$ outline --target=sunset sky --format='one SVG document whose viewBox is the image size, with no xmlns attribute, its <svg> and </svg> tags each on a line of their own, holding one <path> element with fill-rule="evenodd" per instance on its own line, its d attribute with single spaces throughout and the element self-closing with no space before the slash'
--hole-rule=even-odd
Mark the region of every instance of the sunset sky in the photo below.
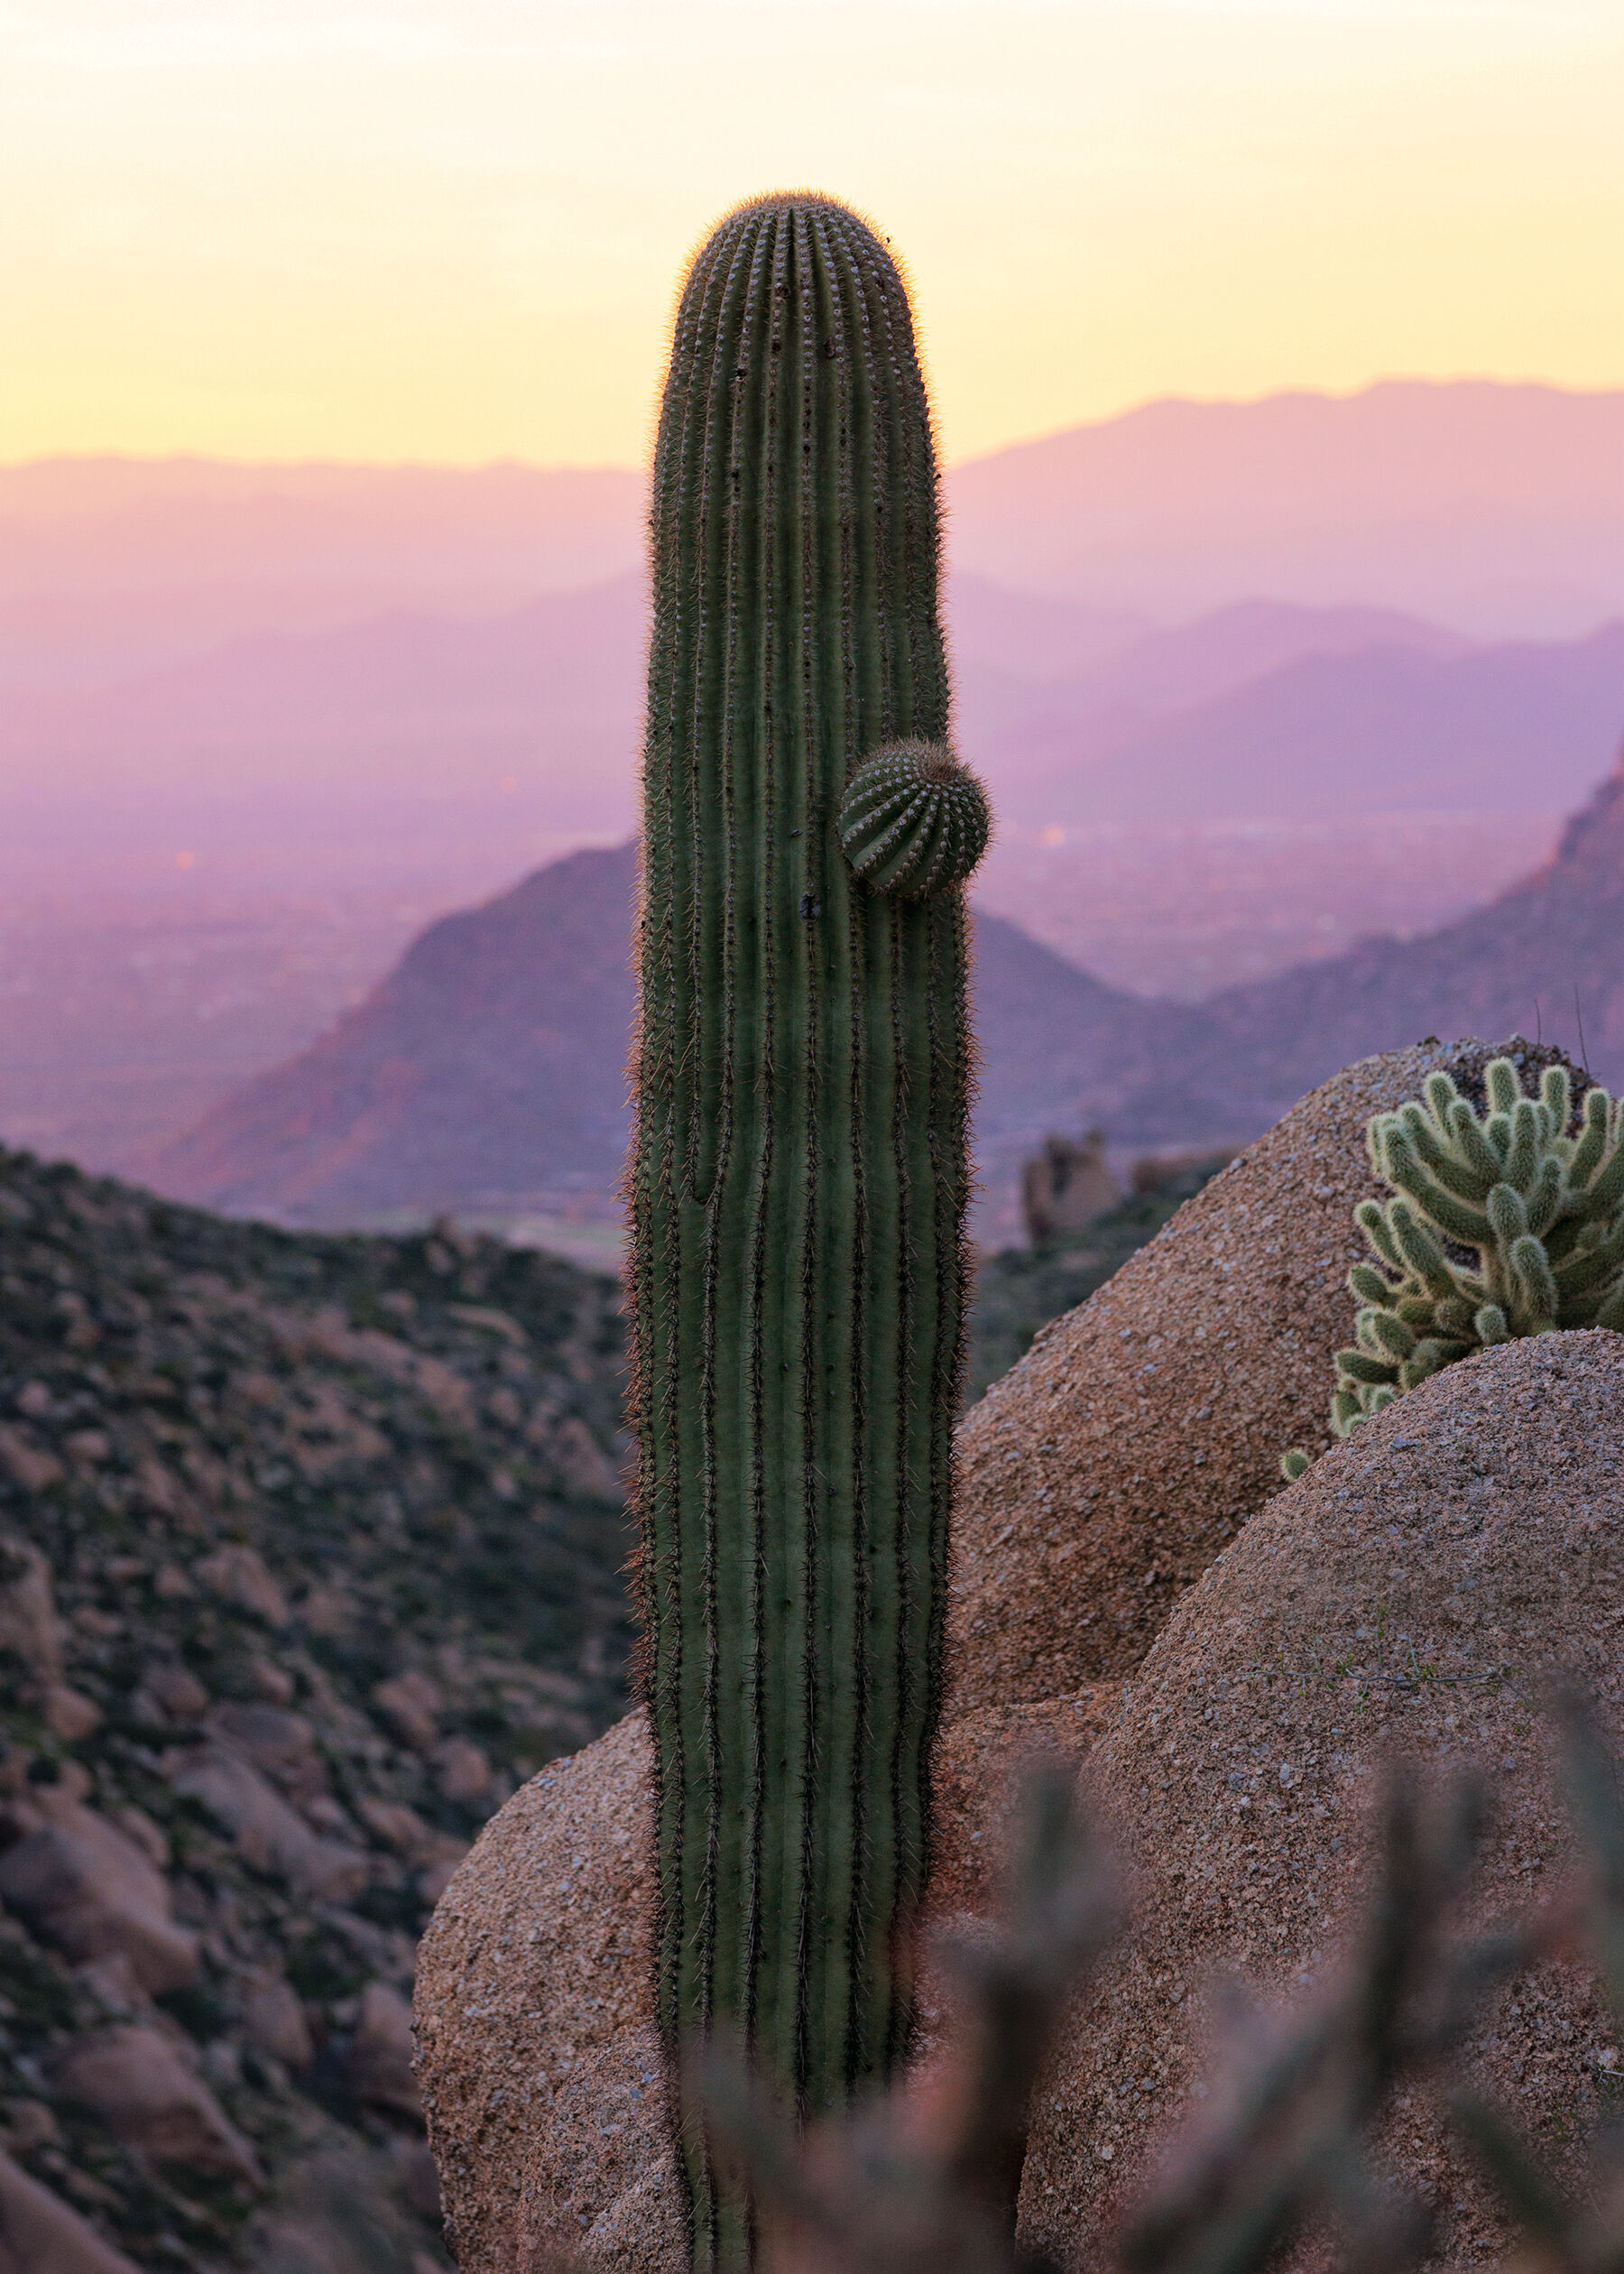
<svg viewBox="0 0 1624 2274">
<path fill-rule="evenodd" d="M 644 451 L 673 282 L 689 246 L 726 203 L 760 187 L 806 180 L 863 207 L 891 236 L 911 267 L 947 455 L 957 458 L 1167 393 L 1245 398 L 1292 384 L 1345 391 L 1385 374 L 1534 376 L 1581 386 L 1624 385 L 1624 6 L 1619 0 L 0 0 L 0 462 L 79 450 L 629 465 Z"/>
</svg>

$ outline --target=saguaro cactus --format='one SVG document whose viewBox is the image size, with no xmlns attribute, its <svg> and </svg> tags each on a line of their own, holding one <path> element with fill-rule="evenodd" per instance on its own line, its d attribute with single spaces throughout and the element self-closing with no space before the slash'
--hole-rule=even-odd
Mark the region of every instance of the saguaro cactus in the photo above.
<svg viewBox="0 0 1624 2274">
<path fill-rule="evenodd" d="M 972 1078 L 962 883 L 986 840 L 980 790 L 945 745 L 950 697 L 937 614 L 938 502 L 929 417 L 903 282 L 882 242 L 848 209 L 805 194 L 758 199 L 728 215 L 697 254 L 680 299 L 655 457 L 636 1128 L 629 1169 L 646 1687 L 657 1748 L 658 2017 L 673 2057 L 691 2033 L 731 2035 L 806 2112 L 835 2105 L 896 2064 L 911 2025 L 903 1936 L 926 1867 L 928 1754 L 938 1701 L 953 1426 L 963 1364 L 966 1111 Z M 690 2131 L 681 2147 L 699 2267 L 746 2261 L 751 2222 Z"/>
</svg>

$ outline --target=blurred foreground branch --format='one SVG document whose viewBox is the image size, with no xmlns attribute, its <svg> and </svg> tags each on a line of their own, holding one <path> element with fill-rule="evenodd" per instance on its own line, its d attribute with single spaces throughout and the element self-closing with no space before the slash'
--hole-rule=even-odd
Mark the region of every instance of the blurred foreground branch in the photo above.
<svg viewBox="0 0 1624 2274">
<path fill-rule="evenodd" d="M 1427 2208 L 1372 2166 L 1369 2145 L 1402 2084 L 1446 2066 L 1494 1991 L 1539 1956 L 1567 1949 L 1592 1962 L 1624 2028 L 1624 1806 L 1616 1767 L 1586 1706 L 1571 1696 L 1559 1703 L 1572 1810 L 1583 1861 L 1582 1887 L 1543 1915 L 1501 1934 L 1466 1938 L 1458 1922 L 1485 1819 L 1483 1793 L 1470 1781 L 1432 1798 L 1402 1770 L 1388 1781 L 1378 1872 L 1362 1927 L 1337 1979 L 1284 2020 L 1237 2013 L 1217 2084 L 1113 2245 L 1124 2274 L 1260 2274 L 1305 2227 L 1328 2234 L 1346 2274 L 1401 2274 L 1425 2259 L 1435 2239 Z M 1052 1766 L 1029 1772 L 1007 1920 L 984 1944 L 951 1948 L 962 2007 L 947 2053 L 925 2076 L 802 2134 L 740 2062 L 713 2048 L 695 2064 L 688 2088 L 720 2151 L 746 2174 L 759 2212 L 762 2260 L 772 2274 L 1038 2274 L 1044 2262 L 1021 2252 L 1015 2223 L 1029 2104 L 1058 2018 L 1117 1930 L 1117 1907 L 1110 1860 L 1075 1807 L 1069 1777 Z M 1624 2131 L 1597 2140 L 1583 2202 L 1571 2205 L 1503 2112 L 1460 2094 L 1449 2103 L 1527 2233 L 1532 2256 L 1562 2274 L 1624 2274 Z"/>
</svg>

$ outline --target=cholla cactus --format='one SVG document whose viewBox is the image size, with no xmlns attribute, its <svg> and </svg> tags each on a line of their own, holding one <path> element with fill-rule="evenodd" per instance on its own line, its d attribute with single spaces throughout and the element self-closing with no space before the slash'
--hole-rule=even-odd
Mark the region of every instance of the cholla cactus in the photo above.
<svg viewBox="0 0 1624 2274">
<path fill-rule="evenodd" d="M 1445 1071 L 1434 1072 L 1424 1086 L 1425 1100 L 1372 1118 L 1366 1130 L 1371 1164 L 1398 1197 L 1361 1202 L 1354 1214 L 1374 1257 L 1353 1266 L 1347 1283 L 1360 1301 L 1353 1345 L 1338 1351 L 1330 1425 L 1339 1438 L 1444 1366 L 1481 1347 L 1525 1336 L 1586 1326 L 1624 1327 L 1624 1110 L 1600 1086 L 1587 1090 L 1574 1136 L 1570 1075 L 1562 1065 L 1546 1068 L 1537 1100 L 1522 1095 L 1515 1065 L 1502 1056 L 1484 1069 L 1490 1112 L 1481 1120 Z M 1310 1456 L 1294 1450 L 1282 1457 L 1287 1479 L 1302 1474 Z"/>
</svg>

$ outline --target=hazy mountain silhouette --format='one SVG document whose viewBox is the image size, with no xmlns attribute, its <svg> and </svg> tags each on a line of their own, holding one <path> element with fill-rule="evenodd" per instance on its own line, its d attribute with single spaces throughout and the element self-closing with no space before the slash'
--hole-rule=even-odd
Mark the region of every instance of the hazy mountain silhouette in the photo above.
<svg viewBox="0 0 1624 2274">
<path fill-rule="evenodd" d="M 1232 728 L 1231 705 L 1308 659 L 1348 659 L 1352 687 L 1358 689 L 1365 657 L 1377 687 L 1389 673 L 1383 656 L 1458 659 L 1476 652 L 1472 641 L 1398 611 L 1352 607 L 1319 609 L 1256 598 L 1223 607 L 1173 629 L 1147 631 L 1103 655 L 1086 671 L 1022 679 L 955 646 L 961 736 L 999 787 L 1006 817 L 1026 821 L 1115 818 L 1110 807 L 1113 755 L 1132 752 L 1129 771 L 1138 771 L 1140 750 L 1159 721 L 1189 717 L 1193 744 L 1209 731 L 1220 745 Z M 1266 723 L 1260 738 L 1264 762 L 1278 754 L 1289 771 L 1295 751 L 1302 751 L 1301 773 L 1316 800 L 1324 792 L 1315 732 L 1325 723 L 1314 720 L 1305 745 L 1298 716 L 1285 718 L 1286 745 L 1277 753 Z M 1333 673 L 1328 692 L 1338 702 L 1347 698 Z M 1229 777 L 1215 766 L 1214 784 Z"/>
<path fill-rule="evenodd" d="M 1138 734 L 1112 737 L 1083 763 L 1061 763 L 1046 780 L 1020 783 L 1020 809 L 1035 818 L 1143 826 L 1176 817 L 1186 823 L 1239 819 L 1306 820 L 1409 810 L 1489 809 L 1547 814 L 1573 807 L 1597 778 L 1624 720 L 1624 624 L 1614 624 L 1577 642 L 1500 644 L 1461 652 L 1411 644 L 1305 654 L 1211 702 L 1184 709 Z"/>
<path fill-rule="evenodd" d="M 1446 1037 L 1472 1032 L 1492 1041 L 1516 1031 L 1559 1042 L 1611 1087 L 1624 1086 L 1624 761 L 1620 761 L 1569 824 L 1553 857 L 1495 901 L 1437 930 L 1406 941 L 1372 938 L 1335 959 L 1298 967 L 1270 981 L 1224 991 L 1201 1005 L 1186 1046 L 1188 1079 L 1232 1101 L 1248 1127 L 1260 1127 L 1328 1072 L 1367 1052 L 1433 1033 Z"/>
<path fill-rule="evenodd" d="M 487 905 L 441 919 L 422 933 L 376 991 L 306 1052 L 245 1086 L 154 1164 L 161 1187 L 178 1194 L 213 1192 L 228 1209 L 268 1209 L 309 1222 L 337 1222 L 401 1207 L 468 1205 L 484 1198 L 613 1184 L 625 1150 L 625 1066 L 632 1003 L 630 937 L 636 864 L 632 847 L 580 852 L 540 871 Z"/>
<path fill-rule="evenodd" d="M 1260 595 L 1302 605 L 1405 609 L 1483 636 L 1572 636 L 1624 608 L 1624 394 L 1481 382 L 1376 385 L 1347 398 L 1292 393 L 1246 404 L 1161 401 L 947 470 L 949 555 L 955 572 L 1099 609 L 1118 618 L 1174 623 Z M 195 458 L 97 458 L 0 467 L 0 673 L 23 683 L 72 685 L 194 652 L 238 633 L 313 630 L 394 607 L 494 611 L 639 568 L 642 552 L 643 476 L 632 470 L 230 464 Z"/>
<path fill-rule="evenodd" d="M 633 1003 L 630 942 L 635 876 L 634 849 L 579 852 L 535 874 L 487 905 L 442 920 L 424 932 L 378 989 L 309 1051 L 243 1087 L 151 1165 L 161 1188 L 234 1210 L 260 1209 L 312 1223 L 341 1223 L 399 1209 L 488 1206 L 612 1187 L 623 1163 L 627 1132 L 625 1065 Z M 1097 983 L 1001 919 L 977 919 L 975 987 L 983 1053 L 982 1123 L 990 1142 L 1001 1143 L 1042 1119 L 1066 1088 L 1088 1084 L 1100 1060 L 1134 1028 L 1133 1000 Z"/>
<path fill-rule="evenodd" d="M 411 609 L 310 634 L 264 633 L 84 692 L 14 688 L 0 710 L 0 744 L 14 794 L 14 828 L 54 844 L 110 827 L 120 846 L 239 845 L 238 864 L 252 874 L 254 846 L 288 865 L 325 833 L 354 844 L 357 882 L 414 831 L 444 826 L 490 845 L 497 875 L 543 833 L 612 837 L 633 826 L 645 610 L 639 575 L 469 618 Z M 1145 631 L 1138 619 L 1009 594 L 982 578 L 952 578 L 948 604 L 962 744 L 988 774 L 1006 819 L 1033 822 L 1208 817 L 1499 801 L 1495 766 L 1514 773 L 1529 749 L 1555 754 L 1544 810 L 1569 803 L 1597 766 L 1596 717 L 1610 718 L 1620 685 L 1617 641 L 1490 651 L 1398 613 L 1247 601 L 1173 631 Z M 1481 801 L 1470 790 L 1480 767 L 1488 786 Z"/>
<path fill-rule="evenodd" d="M 531 1202 L 578 1187 L 605 1190 L 617 1175 L 625 1140 L 623 1066 L 632 1004 L 629 943 L 635 861 L 630 846 L 567 857 L 486 905 L 431 926 L 374 994 L 309 1051 L 246 1086 L 151 1165 L 160 1188 L 218 1206 L 338 1224 L 391 1210 Z M 978 917 L 975 998 L 983 1060 L 976 1141 L 983 1180 L 1001 1190 L 1021 1151 L 1047 1130 L 1101 1125 L 1120 1144 L 1246 1139 L 1341 1064 L 1426 1034 L 1535 1032 L 1580 1050 L 1576 1002 L 1592 1069 L 1604 1079 L 1624 1077 L 1624 762 L 1571 823 L 1553 860 L 1487 906 L 1426 937 L 1364 941 L 1349 953 L 1189 1006 L 1137 999 L 1103 986 L 998 918 Z"/>
<path fill-rule="evenodd" d="M 1591 780 L 1624 705 L 1624 628 L 1576 642 L 1473 647 L 1456 635 L 1390 611 L 1309 608 L 1254 599 L 1163 633 L 1060 602 L 1025 602 L 975 577 L 953 580 L 950 612 L 963 745 L 986 771 L 1010 819 L 1150 822 L 1463 806 L 1561 809 Z M 297 817 L 429 794 L 453 799 L 503 776 L 558 827 L 606 833 L 631 827 L 642 688 L 643 597 L 641 577 L 631 576 L 475 619 L 404 611 L 312 635 L 263 634 L 84 695 L 14 690 L 0 720 L 0 750 L 57 801 L 138 785 L 141 801 L 199 790 Z"/>
<path fill-rule="evenodd" d="M 1399 607 L 1482 636 L 1571 636 L 1624 609 L 1624 392 L 1578 393 L 1542 385 L 1477 382 L 1389 382 L 1342 399 L 1302 392 L 1241 404 L 1162 401 L 957 467 L 947 479 L 955 560 L 1003 583 L 1091 604 L 1140 608 L 1167 622 L 1259 594 L 1315 605 Z"/>
</svg>

